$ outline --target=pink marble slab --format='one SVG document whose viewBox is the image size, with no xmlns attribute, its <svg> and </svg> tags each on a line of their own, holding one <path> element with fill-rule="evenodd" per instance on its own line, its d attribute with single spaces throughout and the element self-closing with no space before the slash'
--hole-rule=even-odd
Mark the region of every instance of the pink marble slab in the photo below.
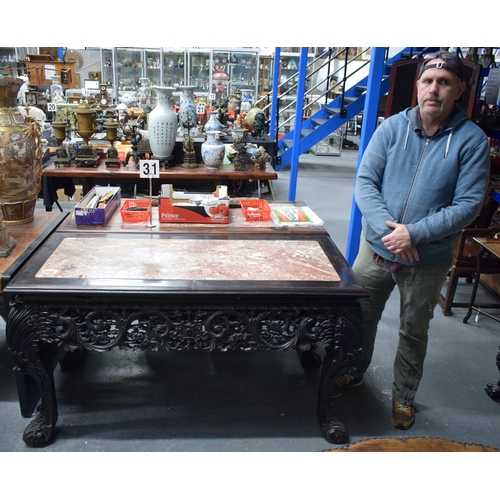
<svg viewBox="0 0 500 500">
<path fill-rule="evenodd" d="M 340 281 L 339 276 L 317 241 L 224 239 L 171 239 L 95 238 L 89 237 L 65 237 L 36 275 L 37 278 L 67 278 L 181 280 L 254 280 L 307 281 Z"/>
</svg>

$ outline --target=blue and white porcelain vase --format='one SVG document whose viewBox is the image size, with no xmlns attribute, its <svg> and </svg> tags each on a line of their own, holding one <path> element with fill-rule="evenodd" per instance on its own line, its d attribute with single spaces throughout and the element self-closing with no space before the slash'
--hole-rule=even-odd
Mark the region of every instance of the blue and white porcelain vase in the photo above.
<svg viewBox="0 0 500 500">
<path fill-rule="evenodd" d="M 253 100 L 253 94 L 252 90 L 248 89 L 242 89 L 241 92 L 241 112 L 247 112 L 252 108 Z"/>
<path fill-rule="evenodd" d="M 195 88 L 194 86 L 181 86 L 179 87 L 182 91 L 180 100 L 179 115 L 179 120 L 182 126 L 186 128 L 191 128 L 196 126 L 197 118 L 196 109 L 196 105 L 194 101 L 194 97 L 193 92 Z"/>
<path fill-rule="evenodd" d="M 202 144 L 201 149 L 201 154 L 202 160 L 205 165 L 208 169 L 218 169 L 222 163 L 224 156 L 225 152 L 225 148 L 224 144 L 219 140 L 219 131 L 207 131 L 207 140 Z"/>
<path fill-rule="evenodd" d="M 154 157 L 160 159 L 166 159 L 171 156 L 176 142 L 177 122 L 177 116 L 171 107 L 171 99 L 172 93 L 175 89 L 171 87 L 166 87 L 154 86 L 153 88 L 156 93 L 157 99 L 156 105 L 149 115 L 148 125 L 150 146 Z"/>
<path fill-rule="evenodd" d="M 209 119 L 206 123 L 204 129 L 205 127 L 205 132 L 214 131 L 220 132 L 222 129 L 222 125 L 220 121 L 218 120 L 217 115 L 218 114 L 216 111 L 212 111 L 211 113 L 210 111 L 210 117 Z"/>
</svg>

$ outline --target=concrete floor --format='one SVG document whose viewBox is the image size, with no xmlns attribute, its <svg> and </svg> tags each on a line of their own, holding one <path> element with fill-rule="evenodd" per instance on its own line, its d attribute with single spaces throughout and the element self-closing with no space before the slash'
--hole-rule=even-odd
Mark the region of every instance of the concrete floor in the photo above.
<svg viewBox="0 0 500 500">
<path fill-rule="evenodd" d="M 29 421 L 20 414 L 12 368 L 1 324 L 0 346 L 0 451 L 18 451 L 35 453 L 81 451 L 210 451 L 311 452 L 335 448 L 321 437 L 315 413 L 320 371 L 304 372 L 294 352 L 271 353 L 266 351 L 220 353 L 190 352 L 168 353 L 114 351 L 104 354 L 89 353 L 86 368 L 70 373 L 55 372 L 59 413 L 56 439 L 51 445 L 40 449 L 31 449 L 22 442 L 22 431 Z M 381 323 L 372 364 L 362 386 L 349 390 L 337 403 L 338 413 L 348 425 L 352 442 L 379 437 L 437 437 L 500 448 L 500 404 L 491 400 L 484 391 L 486 383 L 496 383 L 500 377 L 494 360 L 500 344 L 500 325 L 484 315 L 463 324 L 464 309 L 454 309 L 452 316 L 444 317 L 438 306 L 429 334 L 430 340 L 424 375 L 416 400 L 416 424 L 408 431 L 397 430 L 390 423 L 392 365 L 397 339 L 398 317 L 398 298 L 395 292 L 388 304 Z M 340 250 L 345 253 L 357 156 L 357 151 L 343 151 L 341 157 L 322 157 L 306 154 L 301 158 L 296 199 L 306 202 L 325 222 L 325 226 Z M 284 169 L 273 184 L 278 199 L 288 199 L 289 169 Z M 460 283 L 458 293 L 468 297 L 470 285 Z"/>
</svg>

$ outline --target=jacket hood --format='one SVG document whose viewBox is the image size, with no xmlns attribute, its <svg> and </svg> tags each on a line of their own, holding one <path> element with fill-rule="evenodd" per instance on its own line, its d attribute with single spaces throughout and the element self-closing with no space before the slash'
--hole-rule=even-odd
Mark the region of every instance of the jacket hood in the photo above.
<svg viewBox="0 0 500 500">
<path fill-rule="evenodd" d="M 445 149 L 443 153 L 443 157 L 446 158 L 449 151 L 454 129 L 469 118 L 465 111 L 461 108 L 455 105 L 453 112 L 452 110 L 453 115 L 449 123 L 441 130 L 436 135 L 448 133 L 448 138 Z M 416 124 L 416 115 L 418 106 L 413 108 L 409 108 L 399 113 L 404 117 L 407 122 L 407 128 L 404 149 L 406 149 L 411 129 L 415 130 Z"/>
</svg>

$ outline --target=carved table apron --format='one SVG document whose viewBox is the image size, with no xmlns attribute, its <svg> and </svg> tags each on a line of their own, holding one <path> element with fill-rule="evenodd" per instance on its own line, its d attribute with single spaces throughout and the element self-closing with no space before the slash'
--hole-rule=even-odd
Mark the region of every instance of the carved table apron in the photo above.
<svg viewBox="0 0 500 500">
<path fill-rule="evenodd" d="M 113 348 L 167 350 L 199 349 L 210 351 L 253 350 L 260 347 L 275 350 L 295 349 L 302 355 L 303 363 L 317 361 L 316 344 L 321 343 L 325 346 L 317 408 L 321 432 L 327 441 L 338 444 L 348 442 L 348 428 L 335 413 L 331 397 L 337 378 L 346 373 L 356 375 L 361 343 L 361 314 L 356 298 L 367 296 L 342 256 L 326 232 L 307 234 L 241 234 L 123 233 L 60 231 L 52 234 L 21 269 L 4 290 L 10 306 L 6 328 L 7 342 L 13 359 L 22 415 L 28 417 L 37 414 L 24 431 L 23 441 L 32 446 L 42 446 L 53 440 L 58 413 L 54 385 L 53 369 L 60 353 L 82 350 L 107 351 Z"/>
</svg>

